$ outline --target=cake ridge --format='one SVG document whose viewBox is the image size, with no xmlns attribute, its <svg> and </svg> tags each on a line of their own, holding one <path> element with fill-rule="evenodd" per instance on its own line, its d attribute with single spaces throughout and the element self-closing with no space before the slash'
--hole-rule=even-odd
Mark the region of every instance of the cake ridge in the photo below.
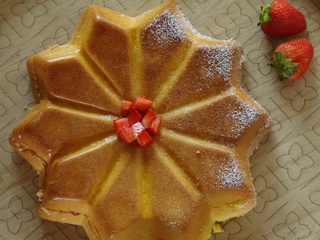
<svg viewBox="0 0 320 240">
<path fill-rule="evenodd" d="M 105 145 L 114 143 L 116 141 L 117 137 L 113 133 L 105 137 L 104 137 L 96 141 L 94 141 L 90 143 L 84 144 L 84 146 L 81 146 L 74 151 L 68 151 L 66 155 L 61 156 L 53 158 L 52 157 L 51 163 L 55 162 L 56 161 L 64 161 L 64 159 L 67 160 L 67 159 L 77 157 L 82 155 L 89 151 L 89 152 Z"/>
<path fill-rule="evenodd" d="M 233 95 L 233 89 L 230 89 L 218 95 L 214 95 L 210 96 L 207 98 L 197 102 L 193 103 L 188 103 L 179 107 L 165 112 L 166 113 L 161 114 L 164 118 L 168 120 L 176 117 L 182 113 L 185 114 L 189 112 L 191 112 L 199 108 L 203 108 L 202 107 L 219 101 L 222 99 L 227 97 Z"/>
<path fill-rule="evenodd" d="M 110 170 L 107 171 L 110 173 L 105 175 L 107 176 L 104 180 L 100 185 L 101 185 L 101 188 L 99 192 L 95 194 L 93 205 L 96 205 L 101 199 L 103 197 L 107 194 L 109 189 L 110 189 L 117 179 L 123 168 L 124 170 L 125 165 L 129 160 L 130 162 L 128 155 L 127 157 L 125 153 L 120 153 L 118 156 L 117 160 L 115 161 L 114 162 Z"/>
<path fill-rule="evenodd" d="M 248 137 L 242 141 L 248 143 L 242 148 L 246 148 L 255 143 L 257 137 L 253 134 L 248 133 L 249 128 L 256 129 L 260 126 L 262 133 L 271 126 L 269 122 L 271 122 L 269 117 L 265 116 L 267 113 L 253 100 L 248 101 L 248 97 L 243 96 L 243 91 L 232 88 L 215 97 L 215 96 L 203 101 L 200 101 L 194 104 L 184 106 L 180 109 L 169 112 L 162 115 L 165 119 L 162 126 L 180 132 L 188 132 L 190 136 L 195 135 L 200 138 L 210 139 L 212 141 L 231 147 L 236 147 L 240 142 L 241 136 L 244 134 Z M 205 127 L 201 125 L 201 116 L 208 111 L 212 114 L 211 120 L 209 118 Z M 228 131 L 224 130 L 224 125 L 229 127 Z M 265 126 L 260 125 L 264 122 L 266 122 Z M 192 118 L 193 124 L 190 123 Z"/>
<path fill-rule="evenodd" d="M 140 23 L 139 29 L 140 27 L 141 48 L 141 54 L 143 61 L 144 69 L 142 69 L 142 81 L 144 81 L 146 85 L 146 89 L 141 90 L 145 91 L 146 97 L 152 99 L 155 107 L 159 104 L 157 99 L 163 97 L 161 91 L 159 94 L 159 89 L 163 89 L 170 83 L 169 79 L 172 79 L 176 71 L 177 66 L 181 69 L 180 65 L 184 65 L 184 62 L 187 57 L 188 52 L 193 51 L 189 48 L 191 44 L 191 39 L 186 33 L 186 28 L 183 23 L 183 21 L 180 17 L 182 11 L 171 1 L 165 1 L 156 9 L 146 14 L 148 15 L 147 21 L 138 21 Z"/>
<path fill-rule="evenodd" d="M 37 103 L 44 99 L 48 99 L 53 102 L 60 102 L 76 108 L 83 108 L 86 110 L 95 112 L 102 111 L 108 114 L 111 113 L 116 114 L 116 110 L 118 107 L 117 99 L 121 98 L 114 93 L 111 93 L 108 89 L 104 90 L 96 75 L 89 70 L 89 61 L 85 65 L 86 59 L 83 58 L 80 50 L 74 45 L 71 44 L 58 47 L 56 46 L 45 50 L 32 58 L 28 59 L 28 68 L 34 94 Z M 73 89 L 73 95 L 69 94 L 68 89 L 61 87 L 59 87 L 64 84 Z M 70 69 L 68 77 L 63 74 L 63 69 Z M 110 104 L 106 105 L 104 99 L 108 100 Z M 34 65 L 35 62 L 41 62 L 37 65 Z M 66 66 L 62 68 L 63 62 Z"/>
<path fill-rule="evenodd" d="M 118 106 L 122 99 L 120 93 L 117 89 L 113 84 L 113 81 L 109 79 L 112 76 L 106 76 L 106 75 L 98 66 L 93 60 L 87 52 L 84 49 L 79 52 L 81 64 L 82 63 L 86 70 L 90 75 L 94 76 L 95 81 L 100 85 L 102 90 L 110 97 L 109 101 L 117 101 Z M 108 79 L 111 81 L 106 81 L 106 79 Z M 86 64 L 83 63 L 86 62 Z M 112 98 L 117 98 L 115 99 Z"/>
<path fill-rule="evenodd" d="M 178 140 L 196 146 L 205 146 L 214 149 L 224 152 L 233 152 L 234 150 L 234 148 L 228 146 L 220 143 L 217 141 L 210 141 L 198 138 L 194 138 L 194 137 L 187 134 L 184 134 L 171 129 L 167 129 L 166 127 L 163 127 L 161 134 L 162 135 L 165 137 L 166 137 Z"/>
<path fill-rule="evenodd" d="M 64 211 L 75 212 L 84 214 L 88 214 L 90 209 L 90 204 L 97 189 L 100 189 L 101 183 L 100 177 L 104 174 L 110 171 L 111 167 L 110 168 L 111 163 L 102 158 L 94 160 L 95 166 L 88 170 L 91 163 L 85 159 L 90 159 L 98 152 L 101 154 L 107 151 L 113 151 L 113 155 L 117 154 L 119 148 L 119 144 L 116 140 L 116 136 L 110 136 L 108 142 L 104 139 L 94 142 L 85 146 L 80 146 L 72 151 L 58 157 L 54 156 L 48 163 L 43 174 L 45 174 L 47 179 L 42 187 L 43 191 L 42 190 L 37 194 L 42 202 L 42 207 L 55 209 Z M 78 181 L 84 181 L 83 185 L 78 189 L 67 180 L 71 176 Z M 88 186 L 87 181 L 91 182 L 91 178 L 86 172 L 87 169 L 93 177 L 98 177 L 97 181 Z M 80 161 L 84 164 L 83 168 L 78 169 L 77 165 Z M 78 201 L 80 196 L 83 201 Z M 67 204 L 70 199 L 71 204 Z M 68 184 L 62 185 L 64 183 L 70 183 Z M 58 192 L 54 189 L 59 189 Z"/>
<path fill-rule="evenodd" d="M 148 158 L 145 154 L 141 153 L 139 154 L 141 155 L 140 162 L 140 190 L 141 198 L 140 196 L 141 211 L 141 215 L 143 219 L 151 218 L 155 215 L 154 214 L 152 210 L 153 202 L 152 198 L 150 197 L 152 192 L 151 185 L 151 178 L 149 166 L 150 166 L 150 161 L 149 163 Z M 154 145 L 150 148 L 154 149 Z"/>
<path fill-rule="evenodd" d="M 170 171 L 174 172 L 174 175 L 178 178 L 180 183 L 185 187 L 194 198 L 195 199 L 199 200 L 202 195 L 202 194 L 198 188 L 196 183 L 194 183 L 186 172 L 175 162 L 170 154 L 162 148 L 161 151 L 159 147 L 156 147 L 155 150 L 156 155 L 161 156 L 160 158 L 162 163 L 167 166 Z"/>
<path fill-rule="evenodd" d="M 109 79 L 116 90 L 120 93 L 119 95 L 123 97 L 127 93 L 128 87 L 128 81 L 130 81 L 130 66 L 128 51 L 129 53 L 129 29 L 132 29 L 134 23 L 133 18 L 119 13 L 113 10 L 99 6 L 89 6 L 83 15 L 75 31 L 74 36 L 71 41 L 71 43 L 76 45 L 89 56 L 91 59 Z M 118 45 L 122 45 L 120 49 L 117 48 Z M 95 50 L 98 46 L 99 51 Z"/>
<path fill-rule="evenodd" d="M 231 156 L 232 160 L 223 164 L 219 166 L 218 172 L 219 172 L 218 176 L 220 177 L 221 183 L 220 187 L 224 189 L 227 188 L 231 188 L 243 186 L 243 180 L 244 176 L 240 170 L 240 167 L 235 157 L 238 153 L 236 148 L 229 147 L 225 145 L 221 144 L 217 142 L 209 142 L 198 138 L 196 139 L 181 133 L 176 132 L 171 130 L 163 129 L 162 133 L 163 137 L 174 139 L 176 139 L 176 141 L 188 143 L 190 145 L 197 146 L 200 148 L 206 147 L 205 148 L 213 150 L 213 151 L 222 152 Z M 201 193 L 197 186 L 198 184 L 194 182 L 186 172 L 185 173 L 193 184 L 198 190 L 201 195 Z M 199 157 L 203 153 L 199 150 L 195 152 Z M 168 148 L 162 144 L 162 145 L 162 151 L 168 151 L 163 149 Z M 179 167 L 183 171 L 180 165 L 175 161 L 175 165 Z M 164 155 L 171 155 L 168 152 Z"/>
<path fill-rule="evenodd" d="M 71 105 L 71 106 L 65 104 L 60 102 L 61 101 L 52 101 L 50 98 L 50 101 L 46 100 L 43 100 L 48 102 L 47 109 L 58 109 L 65 112 L 76 114 L 78 114 L 82 116 L 88 116 L 97 118 L 101 118 L 105 120 L 110 122 L 110 126 L 112 126 L 113 122 L 117 117 L 117 115 L 113 114 L 109 114 L 98 112 L 90 112 L 84 111 L 81 109 L 76 108 Z"/>
<path fill-rule="evenodd" d="M 113 129 L 113 121 L 116 117 L 117 116 L 93 112 L 86 111 L 85 114 L 82 111 L 72 107 L 67 106 L 64 104 L 59 104 L 59 101 L 54 101 L 50 100 L 51 106 L 48 107 L 58 109 L 62 111 L 74 114 L 85 115 L 86 117 L 89 116 L 94 117 L 92 118 L 100 119 L 107 123 L 108 121 L 108 128 L 107 128 L 99 134 L 94 136 L 92 136 L 89 138 L 83 138 L 77 143 L 73 143 L 65 145 L 58 150 L 58 151 L 53 154 L 50 154 L 50 162 L 62 157 L 73 152 L 76 152 L 86 146 L 94 145 L 94 144 L 99 142 L 102 141 L 106 142 L 106 139 L 111 138 L 115 139 L 116 136 Z"/>
<path fill-rule="evenodd" d="M 178 107 L 180 108 L 184 105 L 190 104 L 190 99 L 194 99 L 196 101 L 201 101 L 209 96 L 222 94 L 232 88 L 232 84 L 238 84 L 238 80 L 237 77 L 240 66 L 237 60 L 242 53 L 242 48 L 232 40 L 227 41 L 223 41 L 211 39 L 211 42 L 201 41 L 199 39 L 195 40 L 191 38 L 191 42 L 188 46 L 187 52 L 181 55 L 187 55 L 185 61 L 175 69 L 172 70 L 173 74 L 169 77 L 172 79 L 168 82 L 170 87 L 160 86 L 160 94 L 155 98 L 156 105 L 160 105 L 161 111 L 170 112 Z M 161 104 L 157 104 L 160 97 Z M 178 94 L 179 99 L 175 98 Z M 172 103 L 171 98 L 175 99 Z M 198 68 L 199 70 L 193 71 Z"/>
<path fill-rule="evenodd" d="M 186 149 L 186 153 L 182 153 L 181 150 L 186 143 L 186 141 L 179 135 L 171 134 L 172 136 L 166 138 L 160 142 L 161 146 L 171 155 L 175 157 L 175 161 L 178 166 L 183 169 L 189 177 L 195 184 L 204 197 L 211 194 L 220 189 L 224 189 L 228 190 L 232 189 L 236 191 L 243 189 L 250 189 L 250 184 L 248 180 L 250 173 L 245 169 L 244 164 L 246 164 L 247 156 L 238 152 L 237 148 L 228 148 L 223 145 L 217 146 L 196 141 L 190 140 L 189 144 L 190 148 Z M 203 173 L 200 176 L 199 171 Z M 231 199 L 235 199 L 234 195 Z"/>
<path fill-rule="evenodd" d="M 175 56 L 170 63 L 168 63 L 167 69 L 176 69 L 172 71 L 169 71 L 164 75 L 160 75 L 159 77 L 163 79 L 167 79 L 162 85 L 158 90 L 158 95 L 154 97 L 153 102 L 154 106 L 157 108 L 161 108 L 162 103 L 163 105 L 163 100 L 165 99 L 171 89 L 166 86 L 172 86 L 172 84 L 178 80 L 178 76 L 182 75 L 181 74 L 181 71 L 187 64 L 194 50 L 194 48 L 193 44 L 190 44 L 186 49 L 182 46 L 176 54 L 176 58 Z M 166 75 L 170 74 L 173 75 L 168 78 Z M 168 71 L 163 71 L 166 73 Z M 180 53 L 183 51 L 183 54 Z"/>
<path fill-rule="evenodd" d="M 128 82 L 130 92 L 128 97 L 123 95 L 124 98 L 130 100 L 134 99 L 136 97 L 141 95 L 141 89 L 143 89 L 144 85 L 143 86 L 144 82 L 141 79 L 142 64 L 141 41 L 139 37 L 139 31 L 141 30 L 136 27 L 134 27 L 131 31 L 127 30 L 128 37 L 129 41 L 129 56 L 130 70 L 129 68 L 130 75 L 130 79 Z"/>
</svg>

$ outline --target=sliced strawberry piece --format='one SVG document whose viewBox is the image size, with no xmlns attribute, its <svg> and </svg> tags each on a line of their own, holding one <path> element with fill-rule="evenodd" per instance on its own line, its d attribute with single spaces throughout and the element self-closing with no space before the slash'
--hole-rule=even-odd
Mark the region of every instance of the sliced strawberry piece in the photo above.
<svg viewBox="0 0 320 240">
<path fill-rule="evenodd" d="M 136 139 L 137 137 L 141 131 L 143 131 L 145 129 L 143 125 L 142 126 L 141 122 L 136 122 L 135 124 L 130 127 L 131 131 L 132 131 L 134 136 L 135 136 Z"/>
<path fill-rule="evenodd" d="M 122 139 L 125 143 L 129 143 L 135 140 L 136 140 L 136 138 L 131 130 L 131 128 L 127 127 L 128 128 L 124 128 L 117 132 L 118 137 Z"/>
<path fill-rule="evenodd" d="M 131 126 L 142 119 L 142 116 L 135 108 L 131 108 L 127 117 L 128 119 L 129 125 Z"/>
<path fill-rule="evenodd" d="M 129 128 L 130 126 L 127 118 L 119 118 L 121 119 L 117 119 L 113 121 L 114 127 L 116 131 L 116 132 L 120 131 L 125 128 Z"/>
<path fill-rule="evenodd" d="M 153 102 L 149 100 L 142 97 L 138 97 L 136 100 L 136 101 L 133 107 L 137 110 L 140 111 L 146 111 L 151 107 L 152 103 Z"/>
<path fill-rule="evenodd" d="M 146 130 L 143 130 L 138 134 L 137 139 L 137 140 L 140 146 L 144 146 L 152 142 L 153 140 L 153 139 Z"/>
<path fill-rule="evenodd" d="M 157 116 L 154 112 L 153 110 L 149 109 L 145 116 L 143 118 L 141 122 L 142 124 L 145 128 L 149 128 L 154 120 L 158 117 Z"/>
<path fill-rule="evenodd" d="M 124 141 L 125 143 L 129 143 L 135 140 L 137 140 L 140 146 L 145 146 L 153 141 L 152 134 L 157 134 L 159 130 L 160 121 L 160 117 L 151 109 L 152 101 L 149 100 L 142 97 L 138 97 L 135 103 L 125 100 L 122 101 L 121 106 L 121 114 L 122 118 L 113 121 L 114 127 L 117 133 L 118 137 Z"/>
<path fill-rule="evenodd" d="M 121 105 L 121 116 L 123 117 L 127 117 L 128 114 L 133 105 L 134 104 L 130 101 L 124 100 L 122 100 Z"/>
<path fill-rule="evenodd" d="M 159 130 L 160 121 L 160 117 L 156 115 L 156 117 L 154 121 L 153 121 L 151 125 L 148 129 L 151 133 L 156 134 L 158 134 Z"/>
</svg>

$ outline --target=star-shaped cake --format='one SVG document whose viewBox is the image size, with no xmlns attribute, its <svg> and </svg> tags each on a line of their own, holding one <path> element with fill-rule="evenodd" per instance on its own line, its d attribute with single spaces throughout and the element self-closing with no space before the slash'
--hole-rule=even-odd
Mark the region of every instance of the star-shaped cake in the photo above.
<svg viewBox="0 0 320 240">
<path fill-rule="evenodd" d="M 98 6 L 89 6 L 81 18 L 70 43 L 63 46 L 54 46 L 31 57 L 27 62 L 35 103 L 31 110 L 12 132 L 10 139 L 11 145 L 39 172 L 39 215 L 46 219 L 73 224 L 83 225 L 90 239 L 109 239 L 126 240 L 130 239 L 203 240 L 210 238 L 212 230 L 219 231 L 217 223 L 245 214 L 256 205 L 255 193 L 250 173 L 249 158 L 271 126 L 271 119 L 267 112 L 242 89 L 241 80 L 242 46 L 234 40 L 216 40 L 202 35 L 195 30 L 173 0 L 166 0 L 153 9 L 133 18 L 109 9 Z"/>
</svg>

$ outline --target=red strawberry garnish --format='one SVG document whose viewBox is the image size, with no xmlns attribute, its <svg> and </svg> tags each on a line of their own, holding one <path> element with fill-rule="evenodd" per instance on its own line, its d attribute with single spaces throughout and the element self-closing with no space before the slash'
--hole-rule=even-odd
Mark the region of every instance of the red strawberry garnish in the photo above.
<svg viewBox="0 0 320 240">
<path fill-rule="evenodd" d="M 143 117 L 135 108 L 131 108 L 127 117 L 129 122 L 130 126 L 141 120 Z"/>
<path fill-rule="evenodd" d="M 131 128 L 125 128 L 117 132 L 118 137 L 122 139 L 125 143 L 129 143 L 134 141 L 135 139 L 136 141 L 136 137 L 132 131 Z"/>
<path fill-rule="evenodd" d="M 297 38 L 299 39 L 294 39 L 283 43 L 278 46 L 275 50 L 271 59 L 270 65 L 274 67 L 279 71 L 280 79 L 283 80 L 283 79 L 296 80 L 300 78 L 307 70 L 313 57 L 314 53 L 314 49 L 310 41 L 304 38 Z"/>
<path fill-rule="evenodd" d="M 117 119 L 113 121 L 114 127 L 116 131 L 117 132 L 122 130 L 122 129 L 130 127 L 129 122 L 127 118 L 119 118 L 121 119 Z"/>
<path fill-rule="evenodd" d="M 160 121 L 160 117 L 150 108 L 152 104 L 150 100 L 140 97 L 139 96 L 134 104 L 129 101 L 123 100 L 121 104 L 121 118 L 117 119 L 113 121 L 114 127 L 119 138 L 123 140 L 126 144 L 137 140 L 140 146 L 144 146 L 152 142 L 154 140 L 150 134 L 157 134 L 159 130 Z"/>
<path fill-rule="evenodd" d="M 150 109 L 149 109 L 145 116 L 144 116 L 142 120 L 142 124 L 145 128 L 149 128 L 153 122 L 157 117 L 157 115 Z"/>
<path fill-rule="evenodd" d="M 136 138 L 137 138 L 140 132 L 146 129 L 144 127 L 141 123 L 142 122 L 138 122 L 136 123 L 130 127 L 130 128 L 132 132 L 135 137 Z"/>
<path fill-rule="evenodd" d="M 134 104 L 130 101 L 124 100 L 122 100 L 121 105 L 121 116 L 123 117 L 127 117 L 128 114 L 133 105 Z"/>
<path fill-rule="evenodd" d="M 70 212 L 70 213 L 75 216 L 81 215 L 80 214 L 80 213 L 73 211 Z"/>
<path fill-rule="evenodd" d="M 291 5 L 285 0 L 275 0 L 270 3 L 265 5 L 261 8 L 260 19 L 260 23 L 262 31 L 267 35 L 275 37 L 280 37 L 292 35 L 296 34 L 305 30 L 306 28 L 306 21 L 304 15 L 298 10 Z"/>
<path fill-rule="evenodd" d="M 158 116 L 157 115 L 154 121 L 153 121 L 151 125 L 148 129 L 148 130 L 154 134 L 158 134 L 159 127 L 160 123 L 160 117 Z"/>
<path fill-rule="evenodd" d="M 135 102 L 134 107 L 135 109 L 140 111 L 144 111 L 148 110 L 151 106 L 152 105 L 152 101 L 149 100 L 142 97 L 138 97 Z"/>
<path fill-rule="evenodd" d="M 144 146 L 152 142 L 153 140 L 153 139 L 150 135 L 146 130 L 144 130 L 140 132 L 137 138 L 137 140 L 140 146 Z"/>
</svg>

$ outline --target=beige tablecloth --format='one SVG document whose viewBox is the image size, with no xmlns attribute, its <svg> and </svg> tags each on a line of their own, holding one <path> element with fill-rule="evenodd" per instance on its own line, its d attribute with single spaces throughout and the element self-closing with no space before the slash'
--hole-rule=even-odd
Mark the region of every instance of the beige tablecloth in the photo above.
<svg viewBox="0 0 320 240">
<path fill-rule="evenodd" d="M 254 0 L 178 0 L 178 3 L 196 28 L 203 34 L 220 39 L 235 39 L 243 45 L 246 61 L 243 66 L 243 77 L 245 86 L 251 95 L 269 111 L 274 120 L 274 125 L 270 133 L 251 159 L 253 179 L 258 196 L 258 205 L 244 217 L 235 219 L 224 224 L 225 233 L 215 235 L 212 239 L 220 240 L 227 239 L 273 240 L 278 239 L 319 239 L 320 233 L 320 81 L 320 0 L 288 0 L 306 16 L 308 26 L 306 31 L 294 37 L 308 37 L 315 47 L 315 55 L 310 68 L 303 78 L 298 81 L 278 81 L 276 72 L 267 65 L 273 49 L 284 40 L 292 38 L 274 38 L 266 37 L 257 26 L 260 6 L 268 1 Z M 71 37 L 77 22 L 84 8 L 90 4 L 103 5 L 133 16 L 137 15 L 157 5 L 161 0 L 85 0 L 81 1 L 71 0 L 0 0 L 0 216 L 0 239 L 54 239 L 58 240 L 71 239 L 87 239 L 84 230 L 80 227 L 46 221 L 39 218 L 36 211 L 37 199 L 37 175 L 30 165 L 14 152 L 8 141 L 8 136 L 13 128 L 25 115 L 26 109 L 32 105 L 33 101 L 26 69 L 26 58 L 54 44 L 66 44 Z"/>
</svg>

